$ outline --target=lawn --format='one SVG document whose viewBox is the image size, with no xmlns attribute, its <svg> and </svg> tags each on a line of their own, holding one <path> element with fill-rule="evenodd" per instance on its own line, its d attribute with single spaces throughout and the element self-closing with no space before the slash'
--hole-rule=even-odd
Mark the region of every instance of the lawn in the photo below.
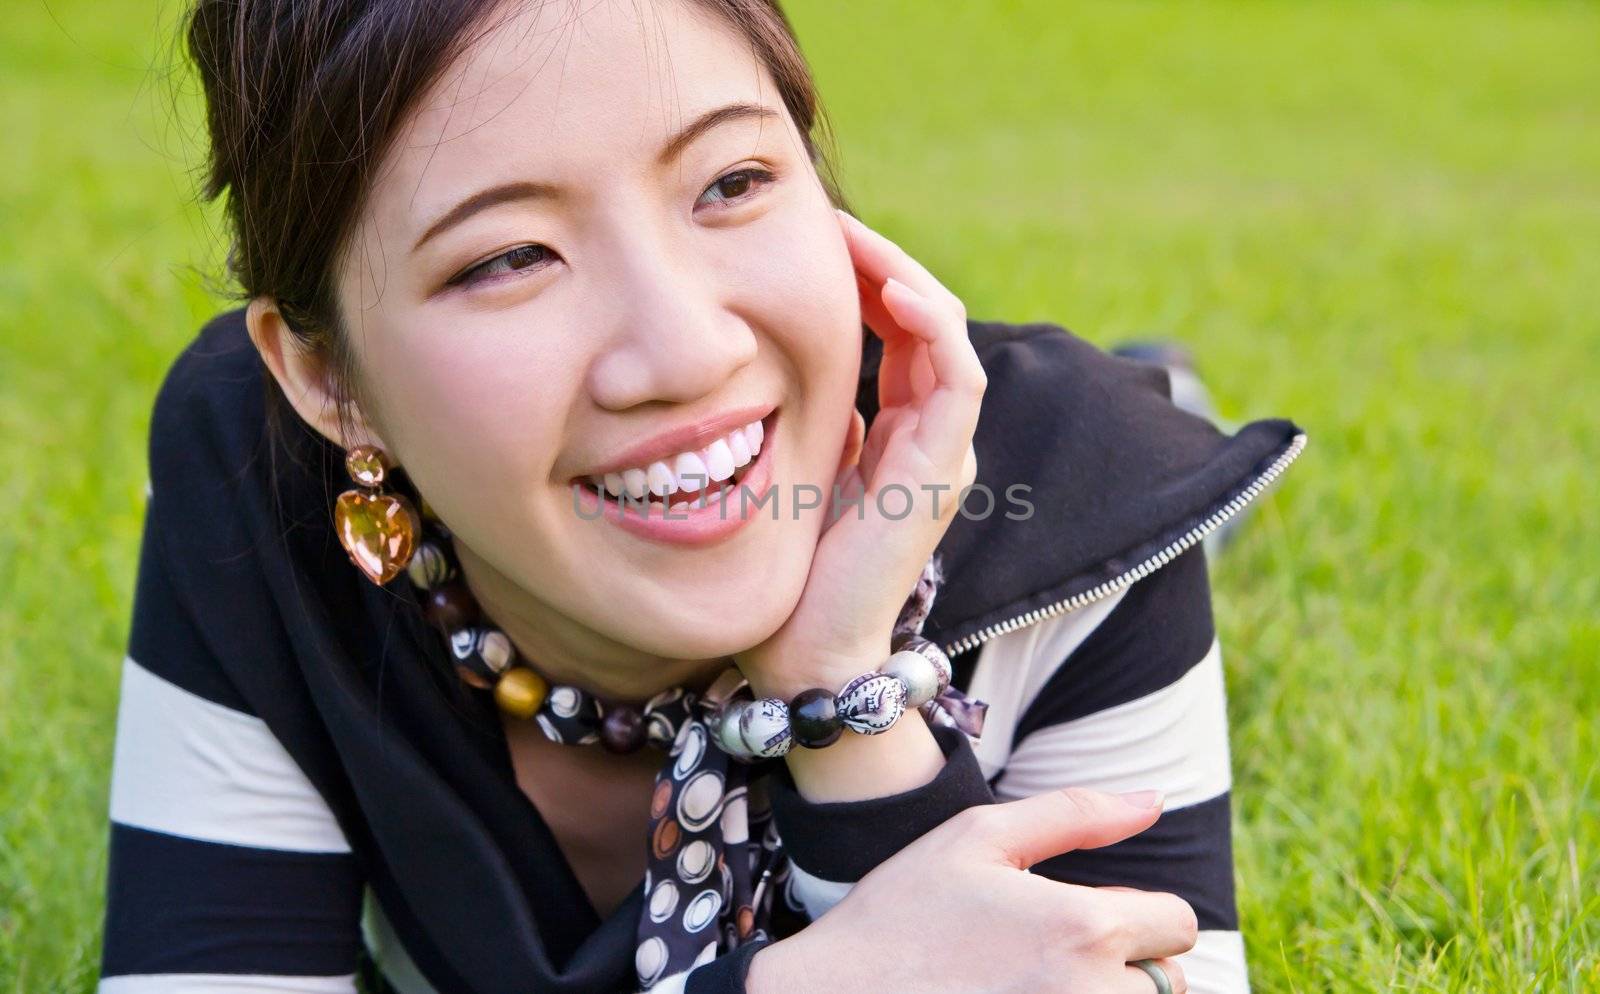
<svg viewBox="0 0 1600 994">
<path fill-rule="evenodd" d="M 1600 513 L 1600 6 L 1571 3 L 820 2 L 790 5 L 836 123 L 852 203 L 962 295 L 974 317 L 1056 321 L 1099 343 L 1156 333 L 1190 344 L 1227 417 L 1292 416 L 1309 430 L 1312 445 L 1214 568 L 1218 618 L 1230 684 L 1241 915 L 1257 991 L 1600 991 Z M 223 240 L 215 212 L 192 204 L 195 102 L 172 63 L 173 3 L 20 0 L 0 34 L 0 507 L 0 992 L 90 991 L 98 955 L 108 767 L 142 511 L 148 410 L 162 371 L 214 309 Z"/>
</svg>

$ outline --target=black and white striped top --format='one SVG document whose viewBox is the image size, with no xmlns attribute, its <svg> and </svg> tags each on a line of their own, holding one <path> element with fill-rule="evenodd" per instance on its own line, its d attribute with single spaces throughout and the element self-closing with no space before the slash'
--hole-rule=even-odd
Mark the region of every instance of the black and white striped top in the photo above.
<svg viewBox="0 0 1600 994">
<path fill-rule="evenodd" d="M 509 764 L 479 763 L 497 744 L 448 752 L 456 732 L 433 716 L 415 766 L 404 742 L 405 711 L 394 711 L 395 739 L 377 744 L 324 727 L 331 714 L 358 714 L 362 691 L 317 669 L 273 662 L 303 636 L 271 599 L 284 583 L 276 568 L 228 555 L 198 557 L 158 522 L 183 521 L 185 530 L 229 530 L 223 520 L 191 520 L 212 513 L 249 522 L 259 508 L 221 505 L 185 490 L 183 514 L 155 512 L 190 471 L 195 443 L 165 451 L 160 402 L 152 434 L 153 484 L 120 699 L 110 800 L 110 862 L 100 991 L 104 994 L 399 991 L 545 990 L 507 973 L 502 987 L 468 984 L 453 972 L 467 962 L 400 938 L 421 934 L 411 896 L 449 890 L 480 866 L 477 841 L 497 832 L 523 841 L 504 875 L 534 882 L 526 942 L 550 950 L 548 989 L 566 992 L 631 990 L 633 900 L 599 923 L 549 835 L 528 828 L 538 817 L 517 790 Z M 1031 872 L 1084 885 L 1116 884 L 1177 893 L 1194 905 L 1202 932 L 1195 948 L 1180 958 L 1193 992 L 1243 992 L 1249 988 L 1236 912 L 1230 841 L 1230 769 L 1221 649 L 1214 630 L 1204 548 L 1197 543 L 1130 584 L 1077 608 L 1003 631 L 955 656 L 957 685 L 991 705 L 978 747 L 952 729 L 935 729 L 948 763 L 929 785 L 891 798 L 827 805 L 805 803 L 778 764 L 773 813 L 794 867 L 792 899 L 810 918 L 827 911 L 866 872 L 958 809 L 1073 784 L 1115 791 L 1156 788 L 1166 793 L 1165 811 L 1153 828 L 1120 844 L 1048 858 Z M 751 946 L 653 986 L 663 991 L 740 993 Z M 452 942 L 469 951 L 484 931 L 509 925 L 470 906 L 504 899 L 492 874 L 480 893 L 465 890 Z M 420 676 L 395 666 L 381 672 L 391 702 L 417 698 Z M 323 540 L 300 580 L 354 572 Z M 396 813 L 410 820 L 402 834 L 379 835 L 362 811 Z M 369 791 L 364 772 L 392 762 L 402 775 Z M 206 354 L 237 353 L 249 343 L 212 341 Z M 340 608 L 386 603 L 364 589 Z M 471 810 L 473 824 L 462 827 L 435 812 Z M 399 612 L 375 624 L 399 632 Z M 351 644 L 370 644 L 370 634 L 352 633 Z"/>
</svg>

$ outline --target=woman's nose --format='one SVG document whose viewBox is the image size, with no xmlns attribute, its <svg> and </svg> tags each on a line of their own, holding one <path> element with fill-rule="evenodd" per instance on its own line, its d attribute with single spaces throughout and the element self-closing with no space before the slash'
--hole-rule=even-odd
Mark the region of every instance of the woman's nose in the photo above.
<svg viewBox="0 0 1600 994">
<path fill-rule="evenodd" d="M 716 393 L 757 355 L 757 337 L 745 316 L 728 307 L 726 298 L 711 275 L 716 269 L 707 263 L 661 259 L 631 268 L 628 279 L 616 288 L 619 298 L 607 309 L 616 325 L 604 339 L 610 344 L 591 368 L 591 392 L 597 404 L 610 410 L 622 410 L 648 401 L 691 402 Z"/>
</svg>

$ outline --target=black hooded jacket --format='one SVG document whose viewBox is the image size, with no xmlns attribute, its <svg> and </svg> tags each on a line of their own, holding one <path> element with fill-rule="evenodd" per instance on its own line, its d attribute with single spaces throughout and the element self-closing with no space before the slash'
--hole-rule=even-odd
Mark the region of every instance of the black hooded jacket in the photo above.
<svg viewBox="0 0 1600 994">
<path fill-rule="evenodd" d="M 246 335 L 242 308 L 215 317 L 175 363 L 154 405 L 149 454 L 151 484 L 113 772 L 104 990 L 205 990 L 204 976 L 324 978 L 261 990 L 335 991 L 358 966 L 365 988 L 383 986 L 371 949 L 400 990 L 413 969 L 439 992 L 573 994 L 633 990 L 633 936 L 642 886 L 611 916 L 597 914 L 531 801 L 518 789 L 493 701 L 456 680 L 441 639 L 422 620 L 406 582 L 375 588 L 350 565 L 332 532 L 329 508 L 346 483 L 339 451 L 295 423 L 288 445 L 266 430 L 262 364 Z M 947 648 L 966 690 L 984 652 L 1121 601 L 1058 671 L 1051 658 L 995 734 L 1016 747 L 1026 736 L 1159 691 L 1184 673 L 1213 640 L 1200 540 L 1262 491 L 1299 454 L 1305 435 L 1289 420 L 1256 420 L 1230 436 L 1172 405 L 1163 368 L 1106 354 L 1056 325 L 971 321 L 968 329 L 989 381 L 975 438 L 979 483 L 997 498 L 992 514 L 973 496 L 940 543 L 946 578 L 922 633 Z M 794 863 L 842 888 L 959 809 L 1005 796 L 1004 758 L 981 762 L 959 732 L 935 728 L 948 765 L 927 788 L 872 801 L 819 805 L 804 801 L 779 769 L 773 813 Z M 1066 879 L 1176 889 L 1197 906 L 1205 929 L 1235 930 L 1225 792 L 1193 833 L 1126 849 L 1034 868 Z M 747 946 L 693 972 L 685 990 L 740 992 L 753 948 Z M 876 407 L 876 339 L 865 349 L 858 405 L 870 421 Z M 1154 639 L 1185 646 L 1163 672 L 1118 661 L 1163 655 Z M 1019 517 L 1008 495 L 1022 495 L 1034 511 Z M 1150 625 L 1172 602 L 1183 617 Z"/>
</svg>

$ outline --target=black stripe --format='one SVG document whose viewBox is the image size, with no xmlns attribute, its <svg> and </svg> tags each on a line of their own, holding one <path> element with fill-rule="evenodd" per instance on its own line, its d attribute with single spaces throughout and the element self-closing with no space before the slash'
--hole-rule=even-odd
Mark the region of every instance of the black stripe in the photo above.
<svg viewBox="0 0 1600 994">
<path fill-rule="evenodd" d="M 200 841 L 115 823 L 111 826 L 102 975 L 197 973 L 333 976 L 353 973 L 358 954 L 361 880 L 351 854 L 304 853 Z"/>
<path fill-rule="evenodd" d="M 746 982 L 752 957 L 772 940 L 758 940 L 745 943 L 736 949 L 723 954 L 689 973 L 685 986 L 685 994 L 742 994 L 746 989 Z"/>
<path fill-rule="evenodd" d="M 1201 929 L 1238 930 L 1231 846 L 1231 798 L 1228 792 L 1201 803 L 1163 813 L 1155 825 L 1134 837 L 1101 849 L 1072 851 L 1034 864 L 1031 872 L 1061 881 L 1090 886 L 1122 885 L 1144 890 L 1170 892 L 1187 900 L 1194 909 Z"/>
<path fill-rule="evenodd" d="M 1162 689 L 1185 675 L 1209 650 L 1215 636 L 1203 546 L 1197 545 L 1129 588 L 1118 605 L 1052 674 L 1022 714 L 1013 734 L 1014 751 L 1030 733 L 1130 701 Z"/>
<path fill-rule="evenodd" d="M 947 761 L 929 783 L 897 794 L 863 800 L 819 803 L 806 800 L 798 790 L 786 765 L 778 765 L 770 776 L 769 789 L 773 819 L 793 863 L 823 880 L 853 883 L 913 841 L 967 807 L 995 802 L 968 737 L 956 728 L 935 725 L 930 728 Z"/>
<path fill-rule="evenodd" d="M 129 655 L 144 668 L 183 689 L 212 702 L 249 715 L 255 715 L 235 686 L 225 675 L 204 642 L 195 623 L 174 590 L 166 570 L 160 536 L 154 531 L 153 516 L 147 513 L 142 541 L 129 639 Z M 210 610 L 227 611 L 229 605 L 217 601 L 209 605 Z"/>
</svg>

